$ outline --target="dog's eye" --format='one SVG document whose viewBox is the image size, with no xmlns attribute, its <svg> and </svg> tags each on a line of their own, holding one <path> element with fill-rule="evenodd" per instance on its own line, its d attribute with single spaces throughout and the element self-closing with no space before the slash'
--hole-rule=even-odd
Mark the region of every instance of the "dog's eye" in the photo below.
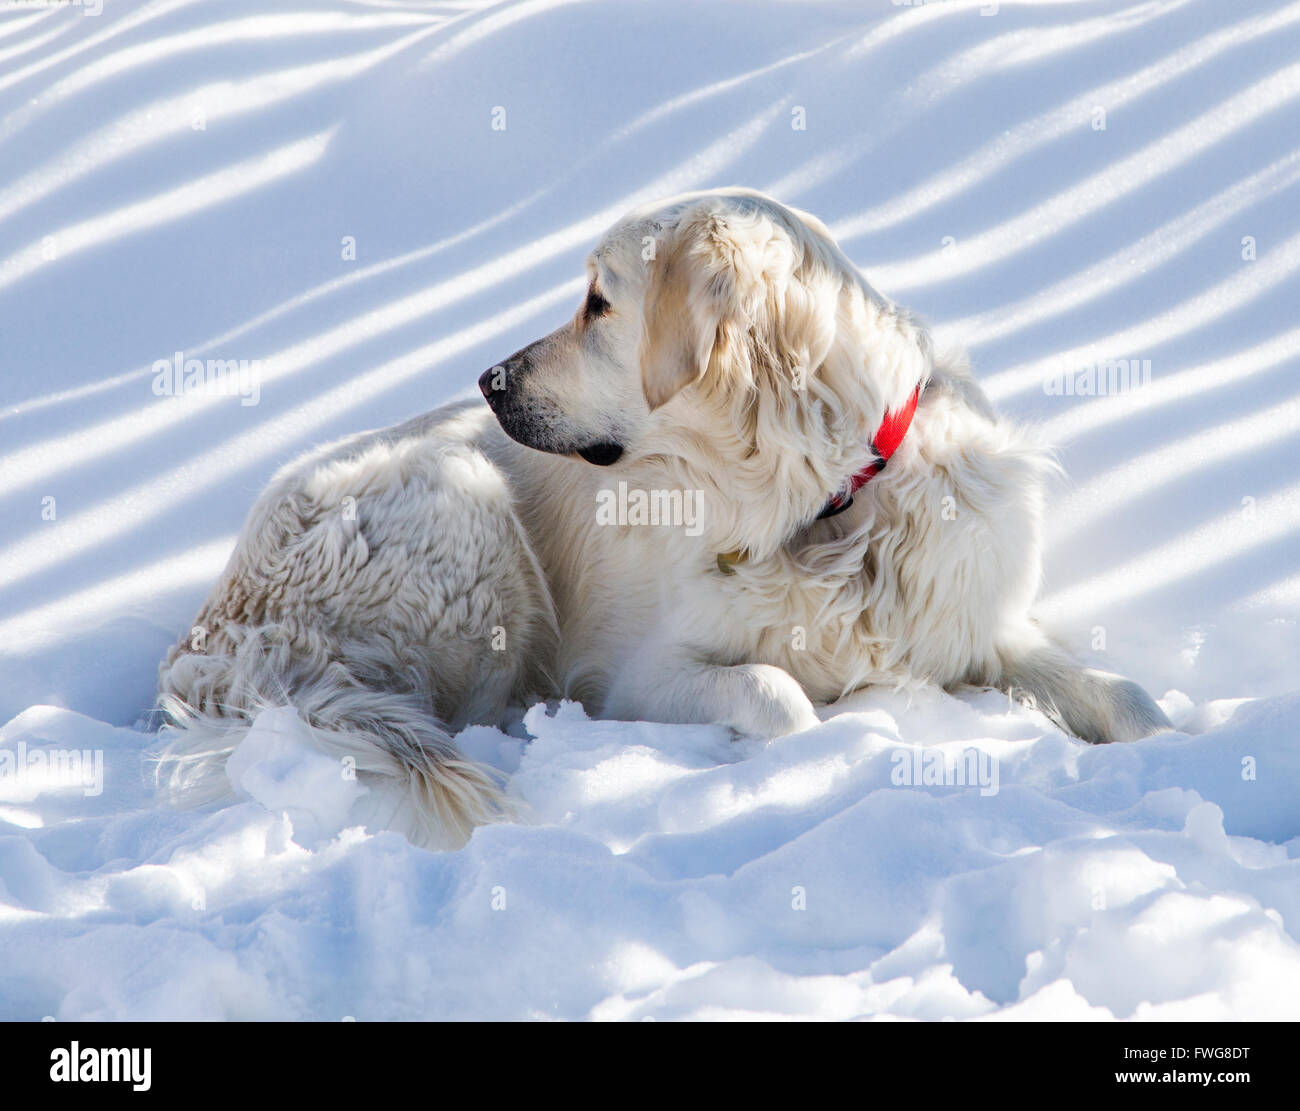
<svg viewBox="0 0 1300 1111">
<path fill-rule="evenodd" d="M 590 320 L 606 315 L 611 309 L 610 303 L 598 292 L 593 284 L 589 289 L 583 311 L 585 319 Z"/>
</svg>

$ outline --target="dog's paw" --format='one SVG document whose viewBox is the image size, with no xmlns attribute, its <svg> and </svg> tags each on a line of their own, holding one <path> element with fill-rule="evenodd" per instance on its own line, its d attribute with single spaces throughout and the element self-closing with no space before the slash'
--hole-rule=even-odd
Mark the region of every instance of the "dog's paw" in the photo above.
<svg viewBox="0 0 1300 1111">
<path fill-rule="evenodd" d="M 766 739 L 780 737 L 810 729 L 821 723 L 811 701 L 795 679 L 782 669 L 770 665 L 754 664 L 741 666 L 732 670 L 744 673 L 743 703 L 735 707 L 729 723 L 739 734 Z"/>
</svg>

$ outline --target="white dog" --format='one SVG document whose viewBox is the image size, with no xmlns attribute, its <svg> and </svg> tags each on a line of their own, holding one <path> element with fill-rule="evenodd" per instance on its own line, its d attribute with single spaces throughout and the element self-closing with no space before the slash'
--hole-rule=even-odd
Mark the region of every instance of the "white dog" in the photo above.
<svg viewBox="0 0 1300 1111">
<path fill-rule="evenodd" d="M 869 287 L 818 220 L 751 191 L 733 189 L 682 196 L 634 211 L 606 234 L 588 260 L 590 287 L 575 319 L 485 373 L 479 384 L 489 403 L 462 403 L 318 450 L 282 469 L 253 508 L 230 562 L 195 621 L 204 635 L 173 648 L 160 673 L 161 706 L 171 720 L 165 764 L 171 786 L 203 800 L 230 790 L 222 765 L 261 708 L 292 704 L 323 751 L 352 757 L 361 773 L 394 777 L 414 793 L 414 839 L 438 845 L 504 813 L 504 800 L 490 773 L 460 755 L 451 735 L 469 722 L 497 722 L 509 704 L 566 694 L 605 718 L 724 723 L 742 734 L 773 738 L 817 725 L 815 706 L 866 685 L 994 686 L 1029 700 L 1088 742 L 1131 740 L 1170 726 L 1148 695 L 1130 681 L 1080 667 L 1046 638 L 1028 615 L 1039 581 L 1043 477 L 1052 464 L 996 415 L 961 361 L 937 357 L 925 327 Z"/>
</svg>

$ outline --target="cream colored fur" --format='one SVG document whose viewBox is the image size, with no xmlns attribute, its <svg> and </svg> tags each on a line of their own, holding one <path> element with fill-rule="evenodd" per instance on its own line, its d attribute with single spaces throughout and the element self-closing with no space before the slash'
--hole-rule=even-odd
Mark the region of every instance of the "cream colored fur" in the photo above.
<svg viewBox="0 0 1300 1111">
<path fill-rule="evenodd" d="M 1035 703 L 1087 741 L 1129 740 L 1169 726 L 1149 696 L 1125 679 L 1080 668 L 1041 633 L 1028 614 L 1039 582 L 1044 479 L 1052 463 L 996 414 L 959 358 L 936 356 L 925 327 L 870 288 L 815 218 L 743 189 L 675 197 L 632 213 L 606 234 L 588 262 L 597 304 L 483 376 L 491 407 L 466 402 L 314 452 L 280 471 L 253 509 L 230 563 L 194 623 L 206 634 L 176 646 L 161 669 L 161 704 L 171 720 L 163 778 L 180 794 L 212 799 L 229 789 L 221 766 L 261 707 L 294 704 L 323 750 L 354 758 L 360 771 L 408 784 L 419 816 L 406 831 L 421 844 L 451 844 L 510 810 L 491 774 L 461 758 L 450 737 L 467 722 L 497 720 L 508 704 L 565 693 L 603 717 L 726 724 L 743 734 L 773 738 L 818 724 L 814 705 L 868 684 L 994 685 Z M 841 516 L 815 521 L 826 499 L 871 459 L 869 443 L 887 411 L 900 407 L 918 384 L 925 386 L 914 422 L 898 453 Z M 602 523 L 596 507 L 622 485 L 624 491 L 699 492 L 704 513 L 697 526 Z M 617 462 L 593 466 L 597 445 Z"/>
</svg>

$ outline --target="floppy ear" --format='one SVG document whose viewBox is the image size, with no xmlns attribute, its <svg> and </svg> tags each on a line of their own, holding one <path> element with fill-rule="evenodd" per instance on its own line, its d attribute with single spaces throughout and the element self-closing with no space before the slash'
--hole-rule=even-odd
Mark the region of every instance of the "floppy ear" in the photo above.
<svg viewBox="0 0 1300 1111">
<path fill-rule="evenodd" d="M 652 410 L 704 376 L 711 364 L 750 378 L 753 368 L 744 352 L 755 346 L 770 348 L 775 324 L 771 310 L 786 296 L 796 264 L 796 251 L 789 234 L 760 209 L 718 209 L 713 200 L 683 215 L 670 244 L 650 263 L 650 281 L 642 316 L 641 385 Z"/>
<path fill-rule="evenodd" d="M 709 364 L 720 318 L 717 308 L 702 296 L 698 281 L 693 281 L 692 269 L 699 265 L 692 249 L 695 229 L 680 225 L 671 243 L 648 263 L 650 274 L 643 312 L 643 330 L 640 351 L 643 391 L 651 411 L 664 404 L 683 388 L 702 377 Z"/>
<path fill-rule="evenodd" d="M 660 406 L 685 387 L 701 380 L 713 362 L 747 341 L 753 329 L 760 325 L 769 299 L 792 273 L 794 262 L 790 240 L 762 211 L 719 211 L 715 202 L 706 202 L 681 218 L 669 244 L 649 263 L 650 275 L 643 313 L 643 331 L 640 354 L 644 395 L 652 410 Z"/>
</svg>

